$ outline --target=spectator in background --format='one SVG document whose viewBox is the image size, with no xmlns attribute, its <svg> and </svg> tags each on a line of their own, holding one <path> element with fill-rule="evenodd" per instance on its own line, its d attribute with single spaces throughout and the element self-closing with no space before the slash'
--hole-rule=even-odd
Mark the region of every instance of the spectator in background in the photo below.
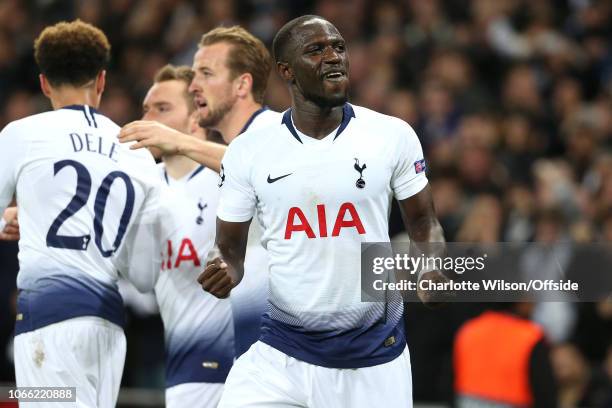
<svg viewBox="0 0 612 408">
<path fill-rule="evenodd" d="M 552 364 L 555 376 L 559 385 L 559 397 L 558 406 L 562 408 L 581 407 L 604 407 L 606 403 L 610 402 L 611 390 L 612 384 L 604 371 L 600 369 L 592 369 L 584 356 L 576 346 L 570 343 L 563 343 L 554 347 L 552 351 Z"/>
<path fill-rule="evenodd" d="M 562 212 L 556 208 L 550 208 L 536 213 L 534 244 L 529 246 L 521 255 L 520 264 L 520 272 L 523 280 L 527 281 L 537 279 L 558 281 L 565 278 L 572 256 L 572 249 L 567 240 L 567 222 Z M 554 343 L 566 341 L 570 337 L 576 321 L 576 311 L 573 303 L 551 300 L 564 300 L 563 293 L 558 293 L 553 299 L 547 298 L 545 294 L 536 294 L 538 302 L 534 306 L 532 318 L 536 322 L 541 325 L 549 340 Z"/>
</svg>

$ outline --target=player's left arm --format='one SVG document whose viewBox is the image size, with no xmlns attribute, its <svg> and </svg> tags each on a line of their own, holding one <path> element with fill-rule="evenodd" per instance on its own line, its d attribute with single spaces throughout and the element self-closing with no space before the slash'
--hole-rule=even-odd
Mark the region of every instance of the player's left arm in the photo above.
<svg viewBox="0 0 612 408">
<path fill-rule="evenodd" d="M 398 136 L 394 170 L 391 183 L 395 196 L 399 202 L 405 227 L 413 245 L 417 246 L 420 252 L 425 253 L 429 257 L 443 257 L 446 250 L 445 241 L 443 230 L 436 216 L 431 189 L 426 178 L 426 164 L 420 143 L 416 134 L 410 126 L 403 122 L 398 122 Z M 420 271 L 419 280 L 424 279 L 438 281 L 448 280 L 441 271 Z M 429 305 L 434 305 L 440 302 L 438 296 L 432 293 L 419 290 L 418 295 L 422 302 Z"/>
<path fill-rule="evenodd" d="M 446 248 L 443 230 L 437 218 L 435 213 L 432 195 L 430 186 L 428 184 L 418 193 L 406 199 L 399 201 L 405 228 L 412 242 L 419 248 L 421 252 L 432 258 L 442 258 L 445 256 Z M 423 303 L 430 306 L 438 306 L 450 294 L 421 290 L 419 285 L 418 295 Z M 420 272 L 419 280 L 428 280 L 436 282 L 443 282 L 449 280 L 441 271 L 435 270 Z"/>
<path fill-rule="evenodd" d="M 405 227 L 411 239 L 416 242 L 435 243 L 444 243 L 445 241 L 443 230 L 436 216 L 434 206 L 430 185 L 426 185 L 421 191 L 410 197 L 399 202 Z"/>
</svg>

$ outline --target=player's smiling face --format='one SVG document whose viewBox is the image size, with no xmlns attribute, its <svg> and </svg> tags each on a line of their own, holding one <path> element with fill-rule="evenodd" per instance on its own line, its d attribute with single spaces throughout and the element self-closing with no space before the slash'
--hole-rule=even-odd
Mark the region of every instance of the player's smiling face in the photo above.
<svg viewBox="0 0 612 408">
<path fill-rule="evenodd" d="M 348 60 L 345 41 L 335 27 L 329 22 L 319 19 L 313 19 L 295 30 L 294 50 L 292 66 L 294 75 L 295 84 L 306 99 L 312 101 L 321 106 L 338 106 L 343 104 L 347 101 L 349 84 L 348 75 Z"/>
</svg>

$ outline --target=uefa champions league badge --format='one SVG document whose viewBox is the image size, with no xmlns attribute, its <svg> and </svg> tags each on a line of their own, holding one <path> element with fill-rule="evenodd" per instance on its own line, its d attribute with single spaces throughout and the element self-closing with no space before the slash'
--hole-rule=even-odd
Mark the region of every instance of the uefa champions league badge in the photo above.
<svg viewBox="0 0 612 408">
<path fill-rule="evenodd" d="M 365 180 L 363 178 L 363 172 L 366 168 L 367 167 L 365 163 L 361 166 L 360 166 L 358 158 L 354 158 L 355 162 L 354 169 L 359 172 L 359 177 L 356 182 L 356 187 L 360 189 L 364 188 L 366 184 Z"/>
<path fill-rule="evenodd" d="M 418 174 L 422 172 L 426 171 L 426 164 L 425 159 L 422 159 L 414 162 L 415 173 Z"/>
</svg>

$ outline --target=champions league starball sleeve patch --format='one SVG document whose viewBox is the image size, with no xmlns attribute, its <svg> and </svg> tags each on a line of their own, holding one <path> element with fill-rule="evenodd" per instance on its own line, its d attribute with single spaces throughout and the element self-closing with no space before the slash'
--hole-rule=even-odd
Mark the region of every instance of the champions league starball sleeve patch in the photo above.
<svg viewBox="0 0 612 408">
<path fill-rule="evenodd" d="M 414 164 L 416 174 L 418 174 L 425 171 L 426 170 L 426 166 L 425 159 L 420 159 L 422 160 L 415 161 Z"/>
</svg>

